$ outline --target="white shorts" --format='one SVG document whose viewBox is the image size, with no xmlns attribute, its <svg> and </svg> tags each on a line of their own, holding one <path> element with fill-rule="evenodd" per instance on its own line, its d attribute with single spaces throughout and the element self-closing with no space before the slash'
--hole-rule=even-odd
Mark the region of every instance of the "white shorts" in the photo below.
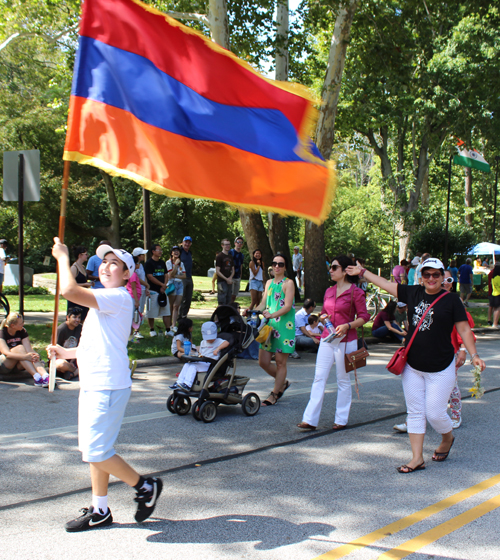
<svg viewBox="0 0 500 560">
<path fill-rule="evenodd" d="M 126 407 L 131 393 L 131 388 L 117 390 L 99 391 L 90 391 L 80 390 L 79 399 L 78 424 L 78 438 L 79 448 L 84 462 L 101 462 L 107 460 L 115 454 L 114 445 L 119 433 L 124 416 Z"/>
<path fill-rule="evenodd" d="M 167 301 L 166 306 L 162 307 L 158 306 L 158 292 L 150 291 L 150 310 L 146 314 L 148 319 L 153 319 L 171 315 L 169 302 L 167 296 Z"/>
</svg>

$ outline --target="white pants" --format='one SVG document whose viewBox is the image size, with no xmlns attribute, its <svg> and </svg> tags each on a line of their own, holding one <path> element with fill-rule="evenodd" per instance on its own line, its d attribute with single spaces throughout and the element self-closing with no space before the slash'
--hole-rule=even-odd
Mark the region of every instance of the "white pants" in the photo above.
<svg viewBox="0 0 500 560">
<path fill-rule="evenodd" d="M 402 372 L 402 380 L 408 415 L 407 419 L 408 433 L 424 434 L 426 430 L 426 420 L 428 420 L 432 427 L 440 434 L 452 432 L 452 425 L 451 420 L 447 413 L 447 405 L 456 380 L 455 365 L 455 359 L 447 368 L 439 372 L 423 372 L 415 369 L 407 364 Z"/>
<path fill-rule="evenodd" d="M 329 343 L 321 341 L 318 349 L 315 373 L 315 377 L 312 385 L 310 399 L 303 415 L 303 421 L 313 426 L 318 426 L 327 381 L 333 364 L 336 363 L 337 388 L 337 399 L 335 419 L 335 423 L 341 425 L 347 425 L 352 397 L 352 392 L 350 374 L 345 371 L 345 352 L 349 353 L 357 350 L 357 339 L 346 343 L 342 342 L 336 347 Z"/>
<path fill-rule="evenodd" d="M 210 366 L 210 363 L 204 362 L 197 362 L 195 363 L 186 363 L 183 367 L 180 373 L 178 378 L 177 383 L 183 383 L 192 388 L 197 372 L 207 372 Z"/>
</svg>

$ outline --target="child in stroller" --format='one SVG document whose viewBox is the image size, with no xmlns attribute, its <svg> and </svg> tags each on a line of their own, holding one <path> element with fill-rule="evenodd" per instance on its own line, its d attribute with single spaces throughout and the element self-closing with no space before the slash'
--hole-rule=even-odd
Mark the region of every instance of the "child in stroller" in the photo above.
<svg viewBox="0 0 500 560">
<path fill-rule="evenodd" d="M 167 409 L 171 412 L 180 415 L 187 415 L 191 409 L 191 402 L 190 397 L 197 399 L 192 408 L 193 418 L 207 422 L 211 422 L 217 417 L 217 407 L 221 404 L 232 405 L 241 404 L 245 415 L 252 416 L 260 410 L 260 398 L 254 393 L 249 393 L 243 396 L 243 391 L 250 378 L 236 375 L 236 356 L 249 346 L 254 339 L 254 329 L 246 323 L 234 307 L 227 305 L 218 307 L 212 315 L 210 329 L 210 338 L 204 338 L 202 345 L 208 340 L 215 339 L 212 353 L 216 350 L 215 354 L 210 358 L 207 353 L 203 353 L 203 357 L 180 356 L 181 361 L 186 363 L 179 377 L 177 384 L 173 387 L 174 391 L 167 399 Z M 187 387 L 181 387 L 178 383 L 185 383 Z M 206 364 L 202 368 L 198 369 L 200 363 Z M 188 370 L 187 366 L 198 366 Z M 202 329 L 209 324 L 205 323 Z"/>
<path fill-rule="evenodd" d="M 203 340 L 199 348 L 199 357 L 205 357 L 214 360 L 219 360 L 220 351 L 229 346 L 229 341 L 221 339 L 217 337 L 217 325 L 212 321 L 203 323 L 201 330 Z M 196 377 L 197 372 L 207 372 L 210 367 L 211 363 L 203 361 L 197 361 L 197 362 L 184 364 L 179 376 L 177 382 L 170 386 L 171 389 L 181 389 L 188 392 L 190 391 Z"/>
</svg>

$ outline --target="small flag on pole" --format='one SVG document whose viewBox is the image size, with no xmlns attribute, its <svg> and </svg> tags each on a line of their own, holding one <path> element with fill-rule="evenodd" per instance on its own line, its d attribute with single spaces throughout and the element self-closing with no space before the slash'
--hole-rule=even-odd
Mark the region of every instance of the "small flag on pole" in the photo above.
<svg viewBox="0 0 500 560">
<path fill-rule="evenodd" d="M 472 150 L 465 149 L 459 150 L 459 154 L 454 156 L 453 162 L 454 164 L 476 169 L 487 173 L 491 172 L 490 166 L 481 154 L 475 150 L 471 149 Z"/>
<path fill-rule="evenodd" d="M 95 166 L 111 174 L 126 177 L 154 192 L 174 197 L 206 198 L 245 208 L 300 216 L 321 224 L 328 215 L 333 194 L 334 170 L 312 150 L 309 134 L 314 124 L 314 98 L 307 89 L 297 84 L 269 80 L 231 53 L 197 32 L 138 0 L 84 0 L 83 10 L 70 104 L 64 159 Z"/>
</svg>

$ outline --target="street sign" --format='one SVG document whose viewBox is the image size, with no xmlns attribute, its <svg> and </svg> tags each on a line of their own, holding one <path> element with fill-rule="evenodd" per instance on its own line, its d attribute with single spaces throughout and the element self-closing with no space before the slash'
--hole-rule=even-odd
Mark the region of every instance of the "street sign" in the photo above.
<svg viewBox="0 0 500 560">
<path fill-rule="evenodd" d="M 3 152 L 3 201 L 18 201 L 19 175 L 19 155 L 24 154 L 24 201 L 40 201 L 40 150 L 23 150 L 19 151 Z"/>
</svg>

